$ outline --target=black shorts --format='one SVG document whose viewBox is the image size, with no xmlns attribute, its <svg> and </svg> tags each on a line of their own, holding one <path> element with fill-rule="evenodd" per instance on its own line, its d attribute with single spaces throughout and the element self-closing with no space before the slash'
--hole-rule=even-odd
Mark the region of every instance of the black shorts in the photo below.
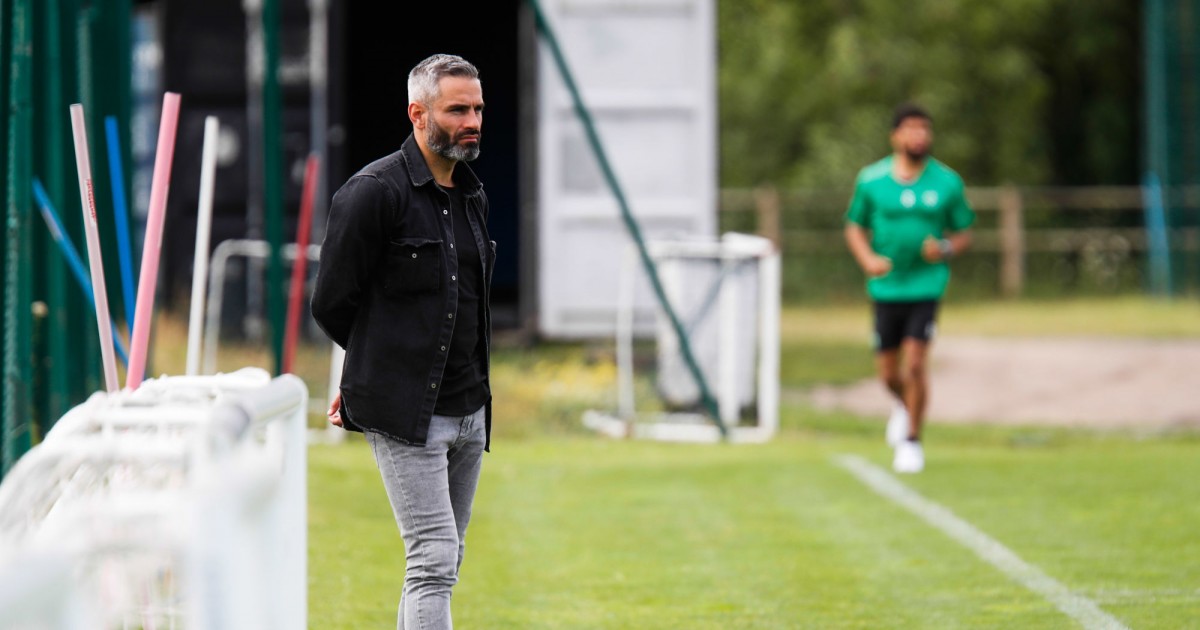
<svg viewBox="0 0 1200 630">
<path fill-rule="evenodd" d="M 875 348 L 877 352 L 893 350 L 899 347 L 903 339 L 910 338 L 927 342 L 932 339 L 935 331 L 935 325 L 939 302 L 934 300 L 910 302 L 874 302 L 875 328 Z"/>
</svg>

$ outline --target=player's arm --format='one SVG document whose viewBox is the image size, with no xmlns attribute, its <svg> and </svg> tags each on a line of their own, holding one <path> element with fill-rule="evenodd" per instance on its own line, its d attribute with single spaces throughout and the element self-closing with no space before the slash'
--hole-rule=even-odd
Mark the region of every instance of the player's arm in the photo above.
<svg viewBox="0 0 1200 630">
<path fill-rule="evenodd" d="M 844 231 L 845 239 L 848 247 L 855 259 L 866 275 L 873 277 L 885 275 L 892 269 L 892 260 L 878 254 L 872 249 L 866 230 L 860 225 L 848 220 Z"/>
<path fill-rule="evenodd" d="M 867 231 L 860 225 L 851 221 L 847 222 L 844 233 L 848 248 L 865 274 L 871 277 L 886 275 L 892 268 L 891 260 L 876 253 L 871 246 Z"/>
<path fill-rule="evenodd" d="M 936 262 L 948 260 L 968 250 L 973 242 L 972 231 L 968 228 L 960 231 L 946 234 L 943 238 L 939 239 L 930 236 L 925 239 L 922 248 L 922 257 L 928 262 Z"/>
<path fill-rule="evenodd" d="M 867 228 L 871 223 L 873 212 L 873 205 L 863 186 L 863 174 L 860 172 L 853 195 L 846 213 L 846 223 L 844 233 L 847 246 L 858 264 L 869 278 L 886 275 L 892 269 L 892 261 L 886 257 L 878 255 L 872 248 Z"/>
<path fill-rule="evenodd" d="M 927 237 L 922 246 L 922 257 L 928 262 L 933 263 L 947 260 L 963 253 L 970 248 L 973 238 L 970 228 L 975 219 L 975 214 L 968 204 L 960 181 L 955 192 L 950 198 L 945 217 L 945 229 L 942 238 Z"/>
</svg>

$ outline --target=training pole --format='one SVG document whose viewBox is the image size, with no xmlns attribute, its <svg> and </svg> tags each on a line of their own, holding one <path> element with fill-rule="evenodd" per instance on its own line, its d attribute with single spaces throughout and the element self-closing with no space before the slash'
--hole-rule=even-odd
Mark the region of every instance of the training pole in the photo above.
<svg viewBox="0 0 1200 630">
<path fill-rule="evenodd" d="M 143 380 L 155 297 L 156 285 L 170 176 L 180 105 L 180 94 L 168 92 L 164 95 L 153 175 L 138 288 L 133 337 L 131 341 L 130 362 L 125 388 L 133 390 L 137 389 Z"/>
<path fill-rule="evenodd" d="M 293 264 L 286 321 L 282 372 L 291 373 L 298 337 L 301 306 L 306 282 L 307 252 L 311 231 L 312 213 L 319 170 L 319 159 L 315 153 L 309 155 L 306 164 L 297 232 L 297 254 Z"/>
<path fill-rule="evenodd" d="M 82 104 L 71 104 L 70 112 L 78 177 L 84 221 L 95 308 L 100 341 L 106 390 L 115 393 L 119 388 L 113 345 L 112 326 L 109 312 L 93 190 L 93 186 L 83 109 Z"/>
<path fill-rule="evenodd" d="M 125 187 L 117 119 L 113 116 L 106 116 L 105 121 L 109 168 L 113 200 L 113 211 L 115 222 L 122 292 L 125 311 L 126 326 L 131 337 L 135 311 L 134 303 L 136 297 L 133 280 L 132 265 L 132 254 L 128 215 L 128 205 Z"/>
<path fill-rule="evenodd" d="M 79 286 L 84 293 L 88 302 L 95 306 L 95 300 L 92 285 L 81 259 L 73 243 L 66 234 L 55 208 L 38 177 L 34 177 L 32 182 L 34 195 L 37 205 L 49 232 L 59 248 L 60 253 L 64 256 Z M 117 332 L 115 324 L 110 321 L 114 344 L 118 356 L 127 367 L 128 355 Z"/>
<path fill-rule="evenodd" d="M 209 249 L 219 126 L 218 117 L 208 116 L 205 120 L 198 210 L 188 336 L 187 364 L 186 373 L 190 375 L 199 375 L 203 323 L 204 298 L 209 260 Z"/>
</svg>

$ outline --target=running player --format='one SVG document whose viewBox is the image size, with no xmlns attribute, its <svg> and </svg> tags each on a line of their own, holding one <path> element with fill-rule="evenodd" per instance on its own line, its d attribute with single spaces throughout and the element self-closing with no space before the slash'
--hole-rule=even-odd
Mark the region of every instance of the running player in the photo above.
<svg viewBox="0 0 1200 630">
<path fill-rule="evenodd" d="M 957 173 L 929 155 L 932 144 L 932 117 L 915 104 L 901 104 L 894 112 L 891 135 L 892 155 L 862 169 L 857 177 L 854 194 L 848 209 L 845 236 L 850 251 L 867 276 L 867 291 L 874 305 L 876 363 L 878 374 L 896 402 L 886 431 L 889 444 L 895 448 L 894 469 L 902 473 L 916 473 L 924 469 L 924 452 L 920 441 L 928 393 L 926 367 L 929 343 L 933 339 L 938 306 L 950 278 L 948 261 L 969 248 L 974 214 L 964 198 L 964 184 Z"/>
</svg>

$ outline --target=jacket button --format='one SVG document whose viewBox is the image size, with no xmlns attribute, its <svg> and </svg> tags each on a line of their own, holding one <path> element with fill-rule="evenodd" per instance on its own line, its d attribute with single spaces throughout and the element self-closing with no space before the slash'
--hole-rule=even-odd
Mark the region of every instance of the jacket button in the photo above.
<svg viewBox="0 0 1200 630">
<path fill-rule="evenodd" d="M 414 259 L 416 259 L 418 254 L 414 253 L 410 256 Z"/>
<path fill-rule="evenodd" d="M 451 250 L 452 249 L 455 247 L 454 243 L 451 243 L 450 246 Z"/>
<path fill-rule="evenodd" d="M 444 215 L 448 214 L 448 210 L 444 209 L 443 212 Z"/>
<path fill-rule="evenodd" d="M 456 276 L 454 275 L 451 276 L 452 281 L 456 281 Z"/>
<path fill-rule="evenodd" d="M 452 314 L 454 313 L 449 313 L 448 315 L 448 319 L 452 319 L 454 315 Z"/>
<path fill-rule="evenodd" d="M 442 345 L 443 346 L 440 346 L 441 351 L 446 351 L 446 346 Z"/>
<path fill-rule="evenodd" d="M 432 383 L 430 387 L 432 388 L 430 389 L 435 389 L 437 388 L 437 384 L 436 383 Z"/>
</svg>

